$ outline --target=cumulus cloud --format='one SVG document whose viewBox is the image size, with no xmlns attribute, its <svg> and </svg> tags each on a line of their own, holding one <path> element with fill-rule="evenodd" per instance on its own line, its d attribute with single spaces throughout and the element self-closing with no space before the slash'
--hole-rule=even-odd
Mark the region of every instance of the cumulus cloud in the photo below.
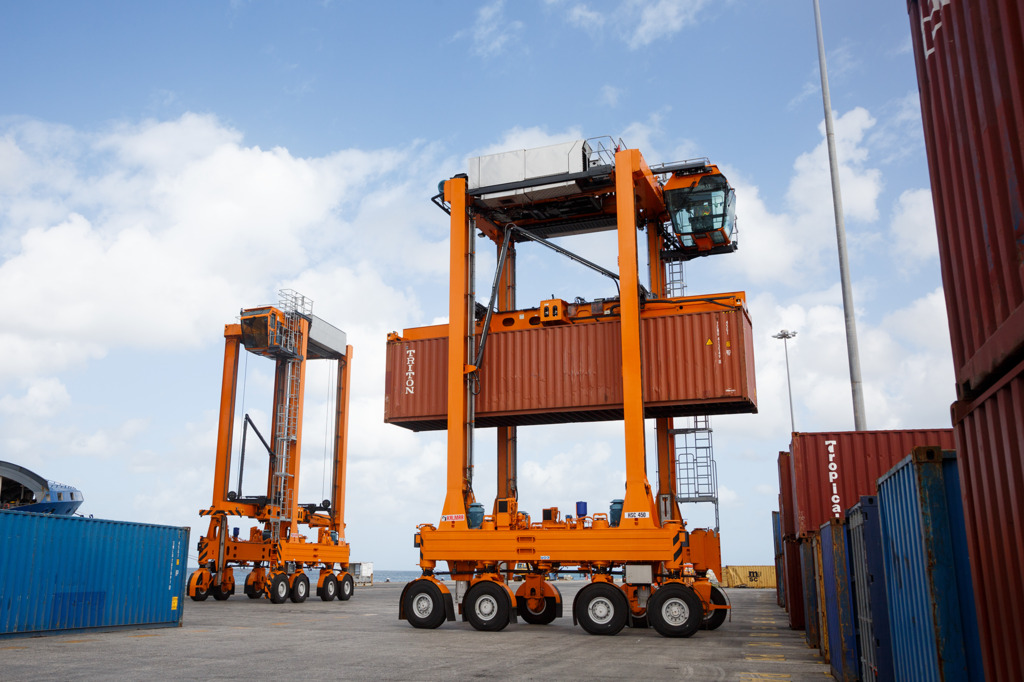
<svg viewBox="0 0 1024 682">
<path fill-rule="evenodd" d="M 627 0 L 623 8 L 628 15 L 639 15 L 639 22 L 633 31 L 629 41 L 629 46 L 634 49 L 647 46 L 673 35 L 687 26 L 694 24 L 697 16 L 704 6 L 708 4 L 707 0 L 657 0 L 653 3 L 642 0 Z"/>
<path fill-rule="evenodd" d="M 899 197 L 893 208 L 889 231 L 889 239 L 905 268 L 912 272 L 918 268 L 921 263 L 938 259 L 938 242 L 931 191 L 927 189 L 905 190 Z"/>
<path fill-rule="evenodd" d="M 740 221 L 740 250 L 723 265 L 729 273 L 740 273 L 759 284 L 786 282 L 793 286 L 802 286 L 819 279 L 826 265 L 833 270 L 832 260 L 823 260 L 823 254 L 835 251 L 835 225 L 830 173 L 823 122 L 819 129 L 823 139 L 814 149 L 796 157 L 787 191 L 784 212 L 775 212 L 767 206 L 758 189 L 741 174 L 726 170 L 741 202 Z M 865 133 L 875 125 L 875 119 L 864 109 L 858 107 L 836 118 L 834 126 L 844 210 L 847 221 L 874 222 L 878 216 L 878 200 L 883 188 L 882 171 L 871 166 L 869 150 L 865 143 Z"/>
<path fill-rule="evenodd" d="M 525 27 L 524 23 L 518 20 L 508 20 L 504 12 L 505 0 L 496 0 L 478 9 L 475 22 L 471 28 L 457 33 L 454 39 L 469 38 L 472 44 L 473 53 L 481 57 L 492 57 L 502 52 L 505 48 Z"/>
</svg>

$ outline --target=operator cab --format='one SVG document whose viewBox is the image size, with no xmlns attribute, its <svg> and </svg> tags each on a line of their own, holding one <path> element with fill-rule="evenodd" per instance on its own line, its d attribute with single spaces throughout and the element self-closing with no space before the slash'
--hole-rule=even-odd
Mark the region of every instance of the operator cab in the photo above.
<svg viewBox="0 0 1024 682">
<path fill-rule="evenodd" d="M 679 241 L 679 255 L 683 261 L 697 257 L 735 251 L 737 247 L 735 231 L 735 191 L 715 166 L 705 166 L 696 172 L 681 171 L 674 173 L 664 187 L 664 197 L 674 233 Z"/>
</svg>

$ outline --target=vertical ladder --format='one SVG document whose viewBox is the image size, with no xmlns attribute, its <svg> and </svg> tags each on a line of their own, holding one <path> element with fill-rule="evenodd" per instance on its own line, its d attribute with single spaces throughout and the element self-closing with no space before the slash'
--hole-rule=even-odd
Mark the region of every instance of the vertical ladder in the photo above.
<svg viewBox="0 0 1024 682">
<path fill-rule="evenodd" d="M 279 360 L 279 366 L 282 376 L 281 387 L 282 393 L 275 417 L 275 442 L 276 464 L 272 479 L 271 499 L 273 504 L 278 505 L 282 511 L 280 519 L 271 525 L 272 541 L 279 542 L 282 538 L 282 527 L 291 527 L 295 485 L 289 466 L 293 447 L 297 440 L 298 418 L 298 408 L 301 398 L 301 364 L 304 360 L 299 354 L 302 316 L 311 314 L 311 301 L 293 290 L 281 290 L 280 295 L 280 307 L 287 317 L 282 345 L 285 357 Z"/>
<path fill-rule="evenodd" d="M 665 263 L 665 295 L 668 297 L 680 297 L 685 295 L 686 286 L 685 279 L 685 262 L 680 260 L 673 260 Z"/>
<path fill-rule="evenodd" d="M 683 422 L 682 428 L 675 428 L 670 432 L 675 436 L 677 468 L 677 502 L 682 503 L 713 503 L 715 510 L 715 531 L 719 529 L 719 508 L 716 463 L 714 459 L 711 422 L 709 416 L 697 416 L 685 418 L 678 418 L 676 423 Z"/>
</svg>

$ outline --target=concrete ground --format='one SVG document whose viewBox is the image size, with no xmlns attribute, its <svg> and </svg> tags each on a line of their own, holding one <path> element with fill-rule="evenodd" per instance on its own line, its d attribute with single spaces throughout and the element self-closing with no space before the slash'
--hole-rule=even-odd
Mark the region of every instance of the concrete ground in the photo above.
<svg viewBox="0 0 1024 682">
<path fill-rule="evenodd" d="M 401 583 L 359 587 L 350 602 L 323 602 L 314 596 L 304 603 L 275 605 L 264 599 L 253 602 L 239 593 L 227 601 L 186 602 L 182 628 L 77 633 L 44 637 L 0 639 L 0 679 L 232 680 L 247 679 L 457 680 L 475 678 L 570 680 L 817 680 L 830 679 L 828 665 L 804 642 L 803 633 L 788 630 L 785 612 L 776 605 L 774 590 L 730 590 L 733 618 L 716 631 L 701 631 L 689 639 L 664 639 L 652 629 L 625 629 L 614 637 L 591 636 L 572 624 L 571 601 L 583 583 L 559 582 L 565 603 L 564 617 L 547 626 L 512 625 L 497 633 L 479 632 L 460 620 L 433 630 L 417 630 L 397 618 Z"/>
</svg>

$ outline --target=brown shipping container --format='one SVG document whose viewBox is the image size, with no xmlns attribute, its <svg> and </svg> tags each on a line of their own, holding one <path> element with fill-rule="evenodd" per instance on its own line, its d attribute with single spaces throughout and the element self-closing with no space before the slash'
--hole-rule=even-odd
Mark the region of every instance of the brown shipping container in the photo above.
<svg viewBox="0 0 1024 682">
<path fill-rule="evenodd" d="M 908 7 L 919 85 L 925 136 L 959 399 L 970 400 L 1021 358 L 1012 358 L 1024 350 L 1024 134 L 1024 12 L 1019 0 L 909 0 Z"/>
<path fill-rule="evenodd" d="M 622 380 L 620 322 L 611 320 L 491 332 L 480 374 L 480 391 L 476 399 L 476 423 L 478 427 L 565 423 L 622 419 Z M 756 412 L 756 401 L 751 323 L 744 307 L 700 312 L 679 311 L 641 319 L 645 416 L 650 417 Z M 436 330 L 437 337 L 390 340 L 387 349 L 385 421 L 415 430 L 434 430 L 446 428 L 447 327 L 404 332 L 413 337 Z"/>
<path fill-rule="evenodd" d="M 1020 645 L 1024 632 L 1024 582 L 1021 577 L 1024 560 L 1024 363 L 1021 363 L 972 404 L 955 403 L 953 409 L 966 531 L 985 672 L 987 680 L 1024 680 L 1024 648 Z"/>
<path fill-rule="evenodd" d="M 846 509 L 856 504 L 861 495 L 877 495 L 877 479 L 889 470 L 916 446 L 935 445 L 945 449 L 953 449 L 955 445 L 953 429 L 872 431 L 819 433 L 794 433 L 791 445 L 793 498 L 796 515 L 796 532 L 800 535 L 815 532 L 830 519 L 844 517 Z"/>
<path fill-rule="evenodd" d="M 780 493 L 779 497 L 780 511 L 783 538 L 791 538 L 796 537 L 796 517 L 793 499 L 792 470 L 792 459 L 789 452 L 779 452 L 778 465 Z"/>
</svg>

